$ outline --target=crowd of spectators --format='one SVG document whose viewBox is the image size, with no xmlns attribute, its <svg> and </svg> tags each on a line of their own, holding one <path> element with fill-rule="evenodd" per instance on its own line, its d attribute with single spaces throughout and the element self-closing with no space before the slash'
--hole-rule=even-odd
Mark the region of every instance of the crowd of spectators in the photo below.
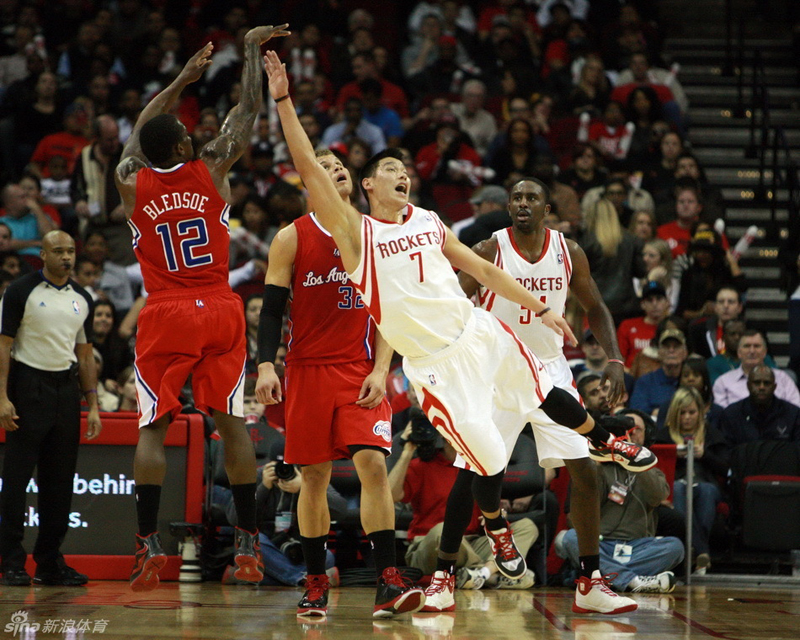
<svg viewBox="0 0 800 640">
<path fill-rule="evenodd" d="M 622 407 L 604 407 L 599 378 L 607 359 L 578 312 L 570 307 L 570 319 L 584 343 L 573 354 L 576 376 L 601 412 L 630 407 L 658 420 L 657 440 L 692 445 L 703 472 L 697 509 L 696 554 L 707 555 L 710 506 L 719 501 L 729 448 L 758 438 L 800 440 L 800 399 L 794 374 L 776 368 L 764 336 L 746 317 L 747 282 L 725 235 L 721 193 L 707 178 L 686 137 L 691 111 L 676 70 L 662 58 L 656 3 L 638 1 L 423 0 L 414 4 L 392 3 L 388 17 L 325 0 L 277 3 L 134 0 L 47 3 L 42 0 L 4 1 L 0 45 L 0 186 L 0 287 L 39 266 L 42 235 L 58 227 L 74 236 L 79 248 L 74 277 L 95 297 L 94 341 L 103 410 L 135 411 L 133 363 L 137 316 L 146 299 L 112 173 L 141 107 L 172 80 L 192 53 L 208 41 L 214 44 L 213 64 L 203 78 L 187 90 L 175 109 L 198 149 L 218 134 L 224 114 L 238 101 L 243 35 L 252 25 L 289 22 L 293 33 L 276 45 L 293 79 L 294 100 L 302 125 L 315 145 L 332 148 L 355 176 L 369 157 L 389 145 L 405 148 L 414 204 L 434 209 L 471 246 L 510 223 L 505 208 L 507 186 L 523 176 L 536 176 L 550 187 L 551 210 L 546 223 L 577 241 L 584 248 L 603 299 L 614 314 L 625 359 L 627 397 Z M 250 146 L 231 174 L 231 282 L 246 306 L 250 374 L 254 373 L 261 284 L 274 234 L 307 211 L 307 195 L 291 162 L 270 100 L 265 100 Z M 405 409 L 403 376 L 396 374 L 394 408 Z M 282 429 L 281 411 L 270 409 L 269 424 Z M 675 508 L 681 510 L 685 493 L 675 489 Z M 396 493 L 405 500 L 411 484 Z"/>
</svg>

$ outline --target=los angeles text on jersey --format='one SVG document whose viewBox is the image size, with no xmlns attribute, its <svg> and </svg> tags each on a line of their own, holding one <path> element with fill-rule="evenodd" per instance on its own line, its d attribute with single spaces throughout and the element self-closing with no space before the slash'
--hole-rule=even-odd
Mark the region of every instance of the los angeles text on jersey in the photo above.
<svg viewBox="0 0 800 640">
<path fill-rule="evenodd" d="M 161 196 L 152 200 L 146 205 L 141 208 L 151 219 L 155 220 L 159 215 L 175 209 L 190 209 L 200 213 L 205 213 L 205 204 L 210 198 L 197 193 L 186 192 L 175 192 L 161 195 Z"/>
<path fill-rule="evenodd" d="M 380 253 L 381 258 L 386 258 L 392 255 L 409 251 L 420 248 L 426 245 L 437 245 L 441 244 L 441 237 L 439 233 L 435 231 L 427 231 L 416 234 L 403 237 L 385 242 L 378 242 L 376 246 Z"/>
<path fill-rule="evenodd" d="M 529 291 L 555 291 L 563 289 L 564 285 L 564 278 L 560 276 L 558 277 L 539 277 L 515 278 L 521 285 Z"/>
</svg>

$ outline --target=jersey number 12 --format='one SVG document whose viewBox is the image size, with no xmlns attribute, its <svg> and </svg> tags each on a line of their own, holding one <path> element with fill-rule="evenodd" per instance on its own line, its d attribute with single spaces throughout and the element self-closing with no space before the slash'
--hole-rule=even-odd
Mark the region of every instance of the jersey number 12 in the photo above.
<svg viewBox="0 0 800 640">
<path fill-rule="evenodd" d="M 207 245 L 209 240 L 205 221 L 202 217 L 180 221 L 174 225 L 176 234 L 171 228 L 169 223 L 163 223 L 156 226 L 155 230 L 160 236 L 168 270 L 172 272 L 180 270 L 181 265 L 178 261 L 179 256 L 184 267 L 193 268 L 212 263 L 212 253 L 197 253 L 197 250 Z M 178 251 L 175 250 L 174 234 L 178 239 Z"/>
</svg>

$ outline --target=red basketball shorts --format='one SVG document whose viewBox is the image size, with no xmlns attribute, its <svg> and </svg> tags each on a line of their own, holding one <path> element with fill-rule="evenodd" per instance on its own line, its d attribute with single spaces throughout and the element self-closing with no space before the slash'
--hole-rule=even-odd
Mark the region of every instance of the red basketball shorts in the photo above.
<svg viewBox="0 0 800 640">
<path fill-rule="evenodd" d="M 385 397 L 375 409 L 367 409 L 356 405 L 363 381 L 372 370 L 374 363 L 367 361 L 330 365 L 303 365 L 293 364 L 286 367 L 286 434 L 285 457 L 287 462 L 309 465 L 350 457 L 349 445 L 366 445 L 383 448 L 388 455 L 391 451 L 391 409 Z"/>
<path fill-rule="evenodd" d="M 238 417 L 243 416 L 243 386 L 246 355 L 245 322 L 241 298 L 231 292 L 226 285 L 153 293 L 139 316 L 135 364 L 140 428 L 169 413 L 172 420 L 181 410 L 180 392 L 191 373 L 195 407 L 209 415 L 212 409 Z"/>
</svg>

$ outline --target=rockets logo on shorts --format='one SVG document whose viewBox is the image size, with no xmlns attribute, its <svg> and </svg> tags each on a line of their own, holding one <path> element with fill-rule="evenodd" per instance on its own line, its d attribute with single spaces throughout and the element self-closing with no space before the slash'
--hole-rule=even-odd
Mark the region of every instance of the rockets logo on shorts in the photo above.
<svg viewBox="0 0 800 640">
<path fill-rule="evenodd" d="M 391 424 L 387 421 L 379 421 L 374 425 L 373 430 L 374 434 L 383 438 L 387 442 L 391 442 Z"/>
</svg>

